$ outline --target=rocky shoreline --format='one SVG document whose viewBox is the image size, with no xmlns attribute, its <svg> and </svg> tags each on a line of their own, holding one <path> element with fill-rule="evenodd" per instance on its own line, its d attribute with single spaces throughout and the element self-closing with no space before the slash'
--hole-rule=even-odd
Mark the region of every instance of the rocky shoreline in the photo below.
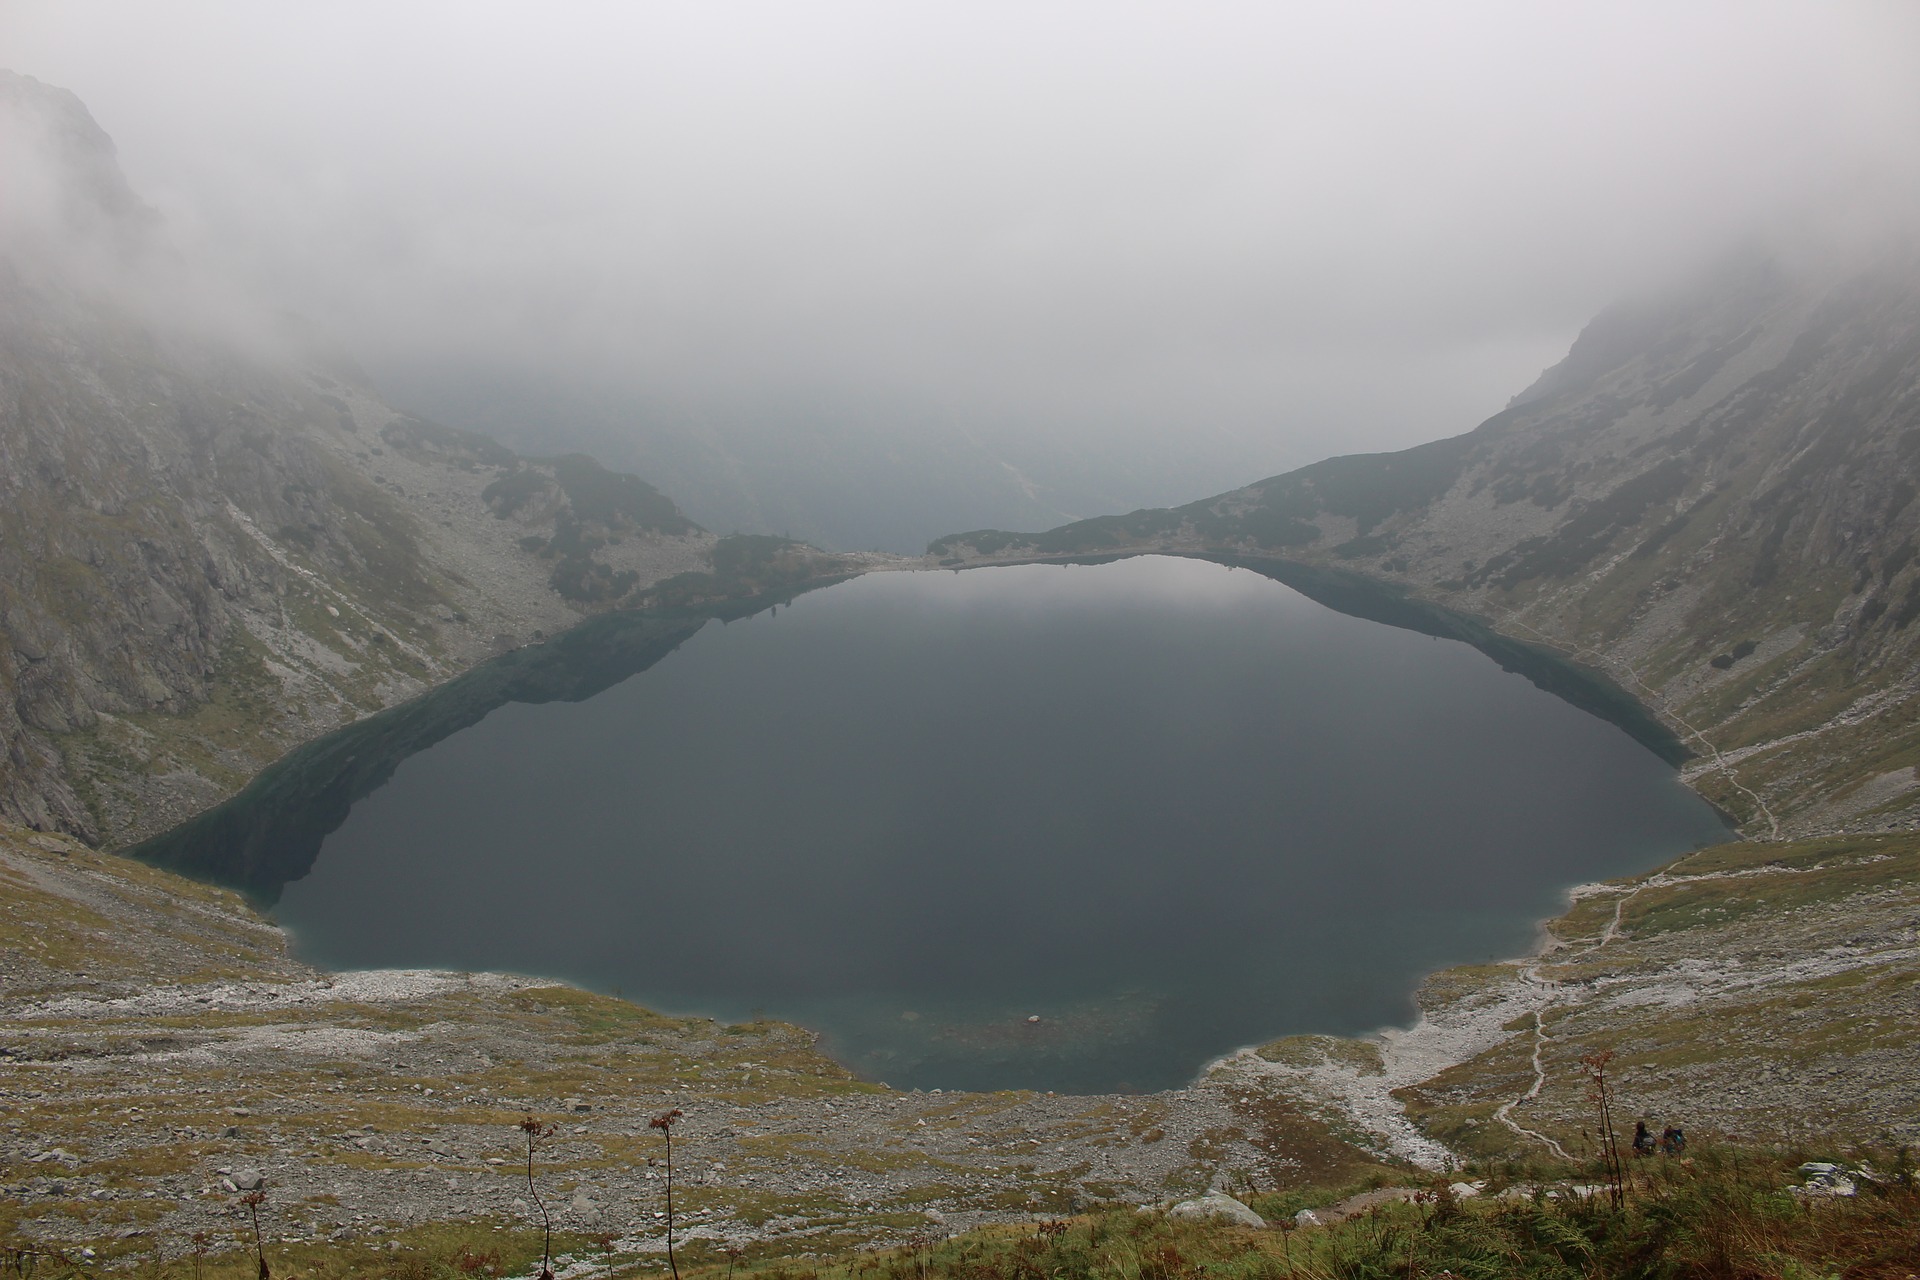
<svg viewBox="0 0 1920 1280">
<path fill-rule="evenodd" d="M 290 959 L 281 933 L 231 894 L 95 851 L 60 835 L 0 830 L 0 876 L 7 883 L 0 994 L 0 1184 L 8 1191 L 0 1227 L 44 1241 L 137 1240 L 231 1227 L 240 1184 L 260 1178 L 286 1240 L 378 1239 L 446 1220 L 522 1229 L 531 1221 L 518 1120 L 530 1114 L 558 1128 L 536 1159 L 539 1192 L 568 1231 L 615 1234 L 634 1252 L 656 1237 L 664 1180 L 650 1117 L 672 1106 L 687 1114 L 675 1137 L 684 1227 L 722 1244 L 781 1240 L 823 1250 L 1057 1214 L 1100 1202 L 1165 1203 L 1211 1190 L 1273 1190 L 1448 1168 L 1464 1157 L 1581 1156 L 1587 1105 L 1580 1056 L 1611 1047 L 1623 1108 L 1658 1118 L 1682 1117 L 1697 1138 L 1913 1141 L 1920 1088 L 1920 838 L 1896 836 L 1709 848 L 1647 875 L 1580 889 L 1534 956 L 1433 974 L 1414 1025 L 1358 1041 L 1303 1036 L 1227 1055 L 1185 1089 L 1134 1097 L 900 1092 L 854 1078 L 793 1025 L 661 1017 L 623 1001 L 525 977 L 416 971 L 325 974 Z M 1838 986 L 1866 992 L 1868 1023 L 1824 998 Z"/>
<path fill-rule="evenodd" d="M 287 958 L 281 936 L 230 893 L 190 884 L 54 836 L 12 831 L 0 843 L 0 873 L 21 890 L 8 903 L 8 933 L 26 944 L 1 951 L 0 1045 L 7 1059 L 0 1172 L 17 1231 L 34 1238 L 75 1241 L 158 1232 L 182 1237 L 230 1222 L 239 1182 L 262 1177 L 288 1234 L 305 1239 L 363 1237 L 448 1218 L 525 1224 L 527 1191 L 518 1121 L 528 1113 L 560 1127 L 538 1158 L 541 1191 L 570 1228 L 648 1233 L 664 1186 L 650 1116 L 670 1106 L 687 1112 L 674 1137 L 689 1226 L 726 1240 L 803 1238 L 831 1244 L 901 1238 L 934 1222 L 953 1229 L 1067 1212 L 1098 1201 L 1162 1202 L 1223 1185 L 1273 1187 L 1352 1174 L 1369 1160 L 1228 1062 L 1184 1090 L 1134 1097 L 899 1092 L 858 1080 L 814 1048 L 812 1035 L 790 1025 L 665 1018 L 612 998 L 521 977 L 423 972 L 324 975 Z"/>
</svg>

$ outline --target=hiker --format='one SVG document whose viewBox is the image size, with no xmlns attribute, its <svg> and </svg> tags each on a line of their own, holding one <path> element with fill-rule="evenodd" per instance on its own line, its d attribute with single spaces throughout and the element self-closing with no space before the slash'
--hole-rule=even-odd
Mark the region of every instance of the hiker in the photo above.
<svg viewBox="0 0 1920 1280">
<path fill-rule="evenodd" d="M 1644 1156 L 1653 1154 L 1656 1149 L 1656 1143 L 1645 1121 L 1636 1121 L 1636 1128 L 1633 1140 L 1633 1148 L 1637 1155 Z"/>
<path fill-rule="evenodd" d="M 1660 1142 L 1661 1149 L 1667 1156 L 1677 1156 L 1685 1149 L 1686 1139 L 1683 1130 L 1677 1127 L 1669 1126 L 1663 1132 Z"/>
</svg>

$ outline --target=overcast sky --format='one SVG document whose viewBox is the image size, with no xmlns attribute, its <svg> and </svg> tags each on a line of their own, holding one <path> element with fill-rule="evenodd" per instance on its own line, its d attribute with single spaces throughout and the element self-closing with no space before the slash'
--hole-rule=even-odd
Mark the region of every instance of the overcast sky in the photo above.
<svg viewBox="0 0 1920 1280">
<path fill-rule="evenodd" d="M 654 414 L 773 431 L 799 417 L 910 424 L 995 438 L 1028 431 L 1129 441 L 1180 432 L 1282 467 L 1334 452 L 1402 446 L 1474 426 L 1559 355 L 1589 314 L 1618 294 L 1742 236 L 1911 211 L 1920 176 L 1920 5 L 1905 2 L 1413 3 L 750 3 L 115 3 L 3 0 L 0 64 L 77 91 L 118 144 L 125 170 L 175 227 L 266 293 L 334 328 L 383 379 L 465 368 L 631 394 Z"/>
</svg>

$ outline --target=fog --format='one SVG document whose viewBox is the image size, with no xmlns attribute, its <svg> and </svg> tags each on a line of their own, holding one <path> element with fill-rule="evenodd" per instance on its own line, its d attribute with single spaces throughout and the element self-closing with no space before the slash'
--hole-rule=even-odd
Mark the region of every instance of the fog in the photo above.
<svg viewBox="0 0 1920 1280">
<path fill-rule="evenodd" d="M 537 449 L 586 448 L 648 475 L 707 523 L 909 550 L 934 533 L 1188 500 L 1333 453 L 1400 447 L 1472 427 L 1558 357 L 1586 319 L 1609 301 L 1742 243 L 1848 245 L 1912 223 L 1920 199 L 1920 8 L 1904 3 L 1133 5 L 1124 3 L 631 5 L 10 2 L 0 10 L 0 64 L 76 91 L 118 145 L 123 169 L 184 251 L 337 335 L 394 401 Z"/>
</svg>

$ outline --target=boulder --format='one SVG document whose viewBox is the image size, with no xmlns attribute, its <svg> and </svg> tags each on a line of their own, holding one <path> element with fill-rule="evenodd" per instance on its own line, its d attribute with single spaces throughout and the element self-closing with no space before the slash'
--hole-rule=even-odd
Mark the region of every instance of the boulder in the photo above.
<svg viewBox="0 0 1920 1280">
<path fill-rule="evenodd" d="M 1188 1219 L 1218 1219 L 1231 1221 L 1252 1227 L 1265 1228 L 1268 1224 L 1260 1215 L 1237 1200 L 1216 1190 L 1203 1196 L 1177 1203 L 1168 1212 L 1168 1217 Z"/>
<path fill-rule="evenodd" d="M 1826 1162 L 1806 1162 L 1799 1167 L 1799 1172 L 1808 1179 L 1804 1185 L 1788 1188 L 1797 1197 L 1851 1197 L 1857 1195 L 1857 1185 L 1849 1170 L 1838 1164 Z"/>
</svg>

